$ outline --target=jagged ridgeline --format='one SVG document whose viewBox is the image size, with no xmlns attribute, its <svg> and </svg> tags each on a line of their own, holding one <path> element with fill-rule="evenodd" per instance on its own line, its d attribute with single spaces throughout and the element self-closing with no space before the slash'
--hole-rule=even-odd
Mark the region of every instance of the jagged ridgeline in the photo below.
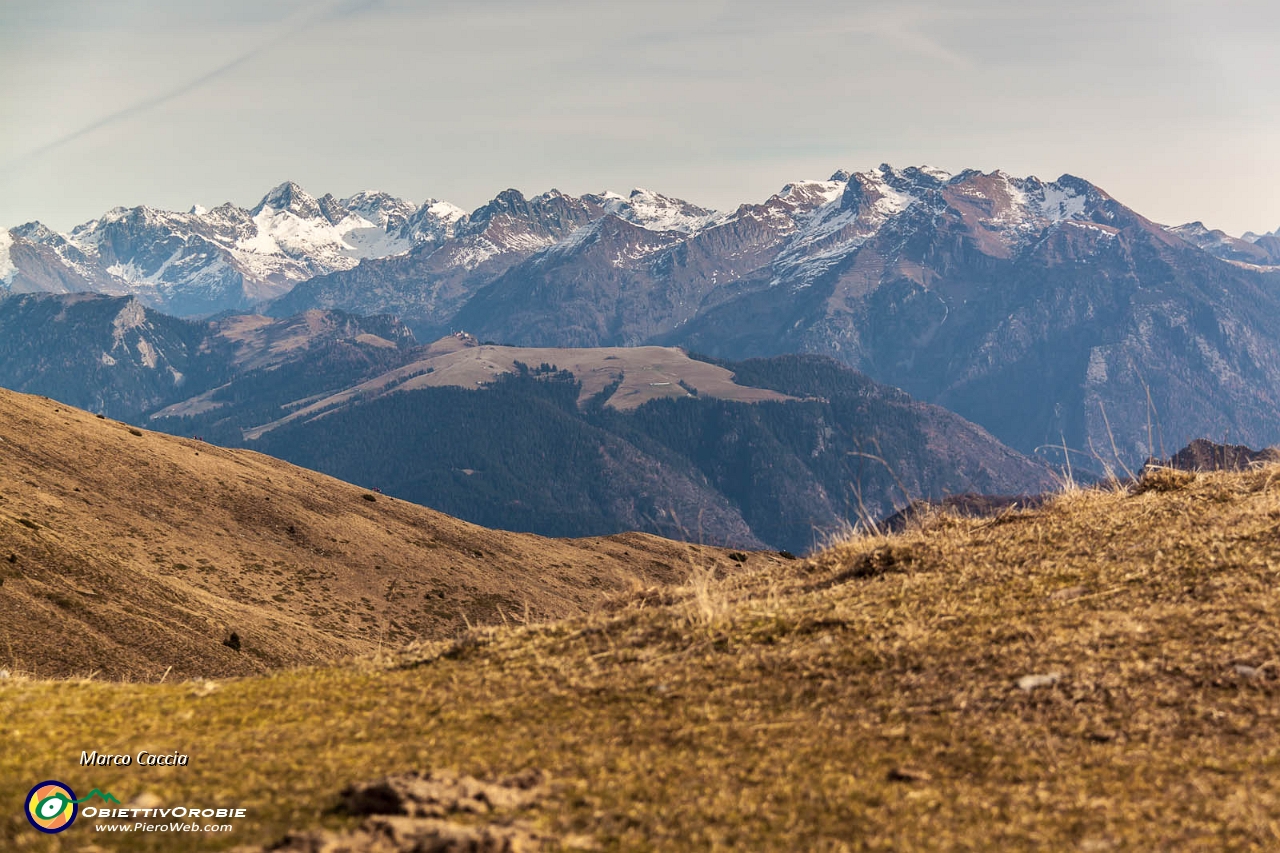
<svg viewBox="0 0 1280 853">
<path fill-rule="evenodd" d="M 222 387 L 239 401 L 250 419 L 255 410 L 274 411 L 277 406 L 399 364 L 400 352 L 415 342 L 406 328 L 390 317 L 355 317 L 339 312 L 309 312 L 279 323 L 250 315 L 230 315 L 207 321 L 176 318 L 143 306 L 137 298 L 86 294 L 65 295 L 29 294 L 0 299 L 0 385 L 9 389 L 43 395 L 111 417 L 142 424 L 151 412 Z"/>
</svg>

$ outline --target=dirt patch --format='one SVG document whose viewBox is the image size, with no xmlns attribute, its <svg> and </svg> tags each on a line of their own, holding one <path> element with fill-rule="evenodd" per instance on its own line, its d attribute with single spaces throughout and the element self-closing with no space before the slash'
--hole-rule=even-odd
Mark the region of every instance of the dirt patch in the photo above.
<svg viewBox="0 0 1280 853">
<path fill-rule="evenodd" d="M 290 834 L 276 845 L 259 849 L 305 853 L 493 853 L 518 853 L 541 850 L 554 840 L 562 848 L 562 841 L 540 833 L 524 822 L 513 819 L 513 815 L 532 806 L 546 794 L 546 777 L 541 771 L 531 770 L 491 783 L 470 776 L 436 772 L 402 774 L 351 786 L 342 792 L 339 811 L 366 818 L 357 829 L 339 832 L 321 830 Z M 455 818 L 479 815 L 489 819 L 479 824 L 462 822 Z"/>
<path fill-rule="evenodd" d="M 352 786 L 343 791 L 341 808 L 346 813 L 357 816 L 380 815 L 405 815 L 413 817 L 442 817 L 455 813 L 487 814 L 527 808 L 545 794 L 546 775 L 537 770 L 531 770 L 494 782 L 485 782 L 470 776 L 442 772 L 412 773 L 389 776 L 377 781 Z"/>
</svg>

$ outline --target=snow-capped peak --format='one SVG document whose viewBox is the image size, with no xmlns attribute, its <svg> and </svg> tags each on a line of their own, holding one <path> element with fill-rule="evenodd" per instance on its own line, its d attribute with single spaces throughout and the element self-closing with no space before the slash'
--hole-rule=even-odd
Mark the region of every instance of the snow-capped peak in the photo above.
<svg viewBox="0 0 1280 853">
<path fill-rule="evenodd" d="M 465 218 L 468 214 L 464 209 L 447 201 L 430 200 L 424 204 L 424 208 L 430 216 L 445 222 L 453 223 Z"/>
<path fill-rule="evenodd" d="M 694 233 L 716 216 L 716 212 L 642 188 L 634 188 L 626 197 L 609 190 L 593 198 L 606 211 L 643 228 L 656 231 L 677 231 L 685 233 Z"/>
<path fill-rule="evenodd" d="M 165 211 L 147 206 L 119 207 L 62 235 L 34 222 L 5 233 L 0 288 L 28 270 L 10 271 L 13 240 L 32 242 L 53 249 L 57 262 L 45 255 L 37 264 L 61 263 L 65 267 L 54 278 L 82 282 L 84 288 L 113 293 L 132 293 L 150 306 L 196 313 L 243 307 L 280 295 L 298 282 L 319 275 L 352 268 L 362 260 L 402 254 L 424 239 L 407 226 L 418 210 L 414 204 L 381 192 L 366 191 L 340 201 L 327 194 L 319 201 L 293 182 L 287 181 L 271 189 L 250 211 L 228 202 L 210 210 L 196 204 L 186 212 Z M 453 223 L 466 215 L 451 205 L 431 202 L 435 215 Z"/>
<path fill-rule="evenodd" d="M 858 218 L 873 226 L 901 213 L 919 199 L 911 190 L 915 189 L 909 173 L 901 172 L 884 163 L 876 169 L 852 175 L 843 192 L 841 204 L 846 210 L 855 212 Z"/>
<path fill-rule="evenodd" d="M 0 230 L 0 284 L 9 285 L 17 274 L 17 269 L 12 262 L 10 251 L 13 241 L 11 234 L 8 230 Z"/>
<path fill-rule="evenodd" d="M 887 222 L 905 211 L 918 201 L 923 188 L 916 188 L 913 170 L 899 171 L 886 164 L 875 169 L 851 174 L 845 181 L 833 180 L 849 173 L 837 172 L 831 181 L 790 183 L 777 198 L 798 204 L 795 215 L 796 229 L 774 264 L 779 276 L 794 275 L 802 287 L 875 236 Z M 930 184 L 937 183 L 934 178 L 925 178 Z"/>
<path fill-rule="evenodd" d="M 1037 232 L 1045 226 L 1061 222 L 1087 219 L 1092 187 L 1088 183 L 1065 175 L 1057 181 L 1045 182 L 1035 177 L 1017 178 L 999 170 L 988 173 L 968 170 L 949 179 L 945 185 L 945 196 L 987 227 L 1009 234 L 1011 239 L 1024 232 Z"/>
<path fill-rule="evenodd" d="M 851 176 L 847 172 L 839 171 L 826 181 L 808 180 L 796 181 L 786 184 L 778 194 L 779 198 L 794 202 L 802 206 L 818 206 L 829 203 L 839 198 Z"/>
<path fill-rule="evenodd" d="M 380 191 L 362 191 L 352 196 L 340 200 L 337 205 L 348 214 L 358 216 L 370 224 L 382 228 L 401 225 L 419 209 L 413 203 Z"/>
<path fill-rule="evenodd" d="M 321 217 L 322 213 L 316 199 L 309 194 L 297 184 L 291 181 L 287 181 L 270 190 L 252 210 L 250 214 L 257 216 L 268 208 L 277 212 L 286 211 L 304 219 Z"/>
<path fill-rule="evenodd" d="M 1069 184 L 1061 182 L 1043 183 L 1036 181 L 1033 185 L 1030 180 L 1023 182 L 1034 204 L 1037 213 L 1052 222 L 1081 218 L 1084 214 L 1088 200 L 1086 194 Z"/>
<path fill-rule="evenodd" d="M 451 238 L 457 233 L 457 229 L 468 220 L 468 213 L 461 208 L 448 202 L 429 198 L 415 211 L 409 217 L 398 233 L 402 237 L 415 244 L 438 241 Z"/>
</svg>

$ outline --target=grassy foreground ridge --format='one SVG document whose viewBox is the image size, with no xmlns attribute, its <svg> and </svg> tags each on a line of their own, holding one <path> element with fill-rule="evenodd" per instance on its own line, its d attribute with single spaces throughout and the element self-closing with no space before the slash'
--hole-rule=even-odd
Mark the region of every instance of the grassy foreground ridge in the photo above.
<svg viewBox="0 0 1280 853">
<path fill-rule="evenodd" d="M 226 681 L 140 684 L 0 680 L 0 846 L 7 850 L 174 849 L 175 838 L 148 834 L 108 837 L 87 821 L 60 836 L 37 837 L 21 816 L 21 798 L 33 783 L 50 777 L 131 800 L 148 793 L 170 804 L 192 801 L 250 807 L 233 835 L 180 839 L 209 850 L 273 843 L 291 829 L 352 827 L 357 820 L 331 812 L 343 786 L 397 772 L 448 768 L 485 779 L 536 768 L 548 773 L 547 794 L 518 817 L 558 845 L 607 850 L 1273 850 L 1280 846 L 1280 659 L 1280 465 L 1240 474 L 1153 471 L 1129 489 L 1068 491 L 1038 508 L 979 520 L 938 514 L 895 536 L 857 538 L 781 568 L 750 557 L 740 572 L 717 578 L 699 570 L 682 590 L 634 592 L 586 616 L 537 625 L 476 629 L 387 663 L 307 669 Z M 191 756 L 187 768 L 78 768 L 80 749 L 117 752 L 181 750 Z"/>
</svg>

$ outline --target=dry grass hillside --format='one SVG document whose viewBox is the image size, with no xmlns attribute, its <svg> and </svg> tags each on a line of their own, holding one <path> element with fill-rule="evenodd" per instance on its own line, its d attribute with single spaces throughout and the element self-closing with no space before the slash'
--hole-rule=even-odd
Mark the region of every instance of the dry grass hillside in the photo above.
<svg viewBox="0 0 1280 853">
<path fill-rule="evenodd" d="M 401 645 L 413 638 L 446 637 L 471 623 L 561 617 L 585 611 L 605 595 L 640 585 L 680 581 L 688 574 L 691 559 L 732 566 L 726 554 L 638 534 L 581 540 L 557 540 L 492 531 L 259 455 L 140 430 L 44 399 L 0 390 L 0 668 L 45 677 L 84 675 L 131 679 L 248 674 L 287 664 L 316 663 Z M 223 644 L 234 631 L 241 643 L 238 651 Z"/>
<path fill-rule="evenodd" d="M 0 802 L 17 803 L 31 784 L 54 774 L 73 785 L 159 802 L 248 803 L 253 809 L 231 835 L 190 836 L 189 849 L 259 848 L 286 840 L 290 850 L 739 850 L 1264 851 L 1280 849 L 1280 466 L 1242 473 L 1155 471 L 1127 489 L 1067 492 L 1038 507 L 978 520 L 938 514 L 897 535 L 850 540 L 806 561 L 712 578 L 708 569 L 682 589 L 632 592 L 590 615 L 545 624 L 486 628 L 407 651 L 398 665 L 297 670 L 207 686 L 12 682 L 0 688 L 0 717 L 17 723 L 0 734 Z M 87 822 L 54 841 L 27 830 L 15 804 L 0 821 L 10 849 L 166 850 L 174 841 L 161 835 L 107 836 Z M 76 768 L 71 749 L 102 741 L 102 719 L 122 721 L 109 730 L 113 749 L 181 748 L 192 756 L 187 769 Z M 392 776 L 372 789 L 347 787 Z"/>
</svg>

